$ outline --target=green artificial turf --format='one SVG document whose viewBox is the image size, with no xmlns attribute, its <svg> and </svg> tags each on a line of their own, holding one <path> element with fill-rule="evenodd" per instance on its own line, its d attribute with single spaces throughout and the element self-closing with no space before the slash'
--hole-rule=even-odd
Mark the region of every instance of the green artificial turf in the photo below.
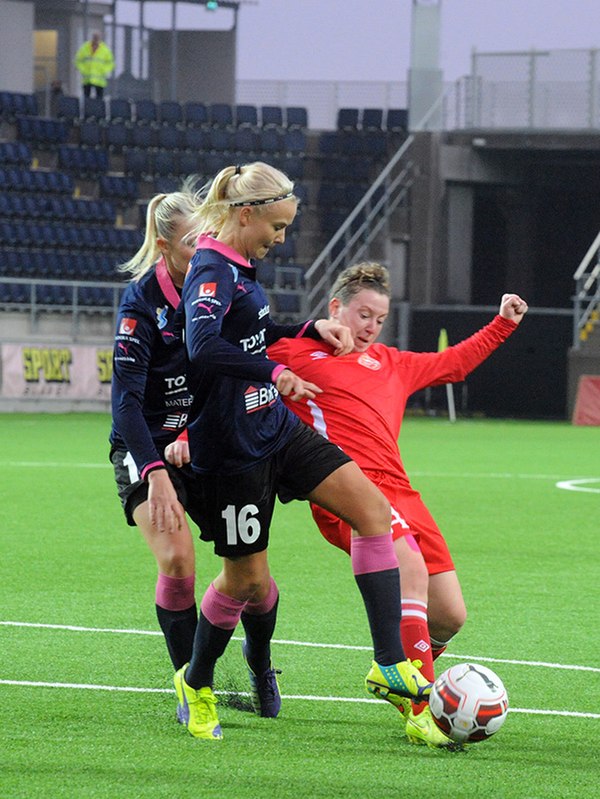
<svg viewBox="0 0 600 799">
<path fill-rule="evenodd" d="M 273 652 L 274 664 L 282 670 L 283 711 L 278 719 L 263 719 L 221 703 L 219 714 L 225 737 L 219 744 L 196 741 L 176 724 L 170 665 L 154 614 L 155 565 L 138 532 L 125 526 L 107 456 L 108 417 L 100 414 L 44 415 L 0 415 L 3 456 L 0 466 L 0 718 L 0 797 L 29 799 L 88 798 L 293 799 L 431 796 L 452 799 L 568 799 L 597 793 L 596 749 L 600 735 L 600 670 L 596 628 L 600 604 L 598 570 L 598 507 L 600 487 L 600 428 L 577 428 L 566 423 L 471 420 L 407 419 L 402 434 L 403 461 L 451 545 L 469 610 L 467 623 L 438 664 L 438 671 L 467 658 L 484 663 L 500 675 L 509 693 L 511 712 L 497 736 L 460 754 L 412 746 L 404 738 L 399 714 L 387 704 L 370 701 L 362 685 L 371 657 L 367 622 L 347 556 L 326 544 L 314 526 L 305 503 L 277 507 L 269 559 L 282 596 Z M 217 668 L 217 690 L 246 692 L 247 682 L 237 633 Z M 208 546 L 198 541 L 198 597 L 220 566 Z M 558 489 L 557 482 L 577 479 L 595 481 L 579 484 L 586 492 Z"/>
</svg>

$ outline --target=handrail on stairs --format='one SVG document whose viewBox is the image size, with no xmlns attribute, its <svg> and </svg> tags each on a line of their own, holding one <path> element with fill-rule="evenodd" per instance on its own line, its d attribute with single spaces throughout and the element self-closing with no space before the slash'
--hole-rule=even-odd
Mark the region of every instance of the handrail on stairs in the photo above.
<svg viewBox="0 0 600 799">
<path fill-rule="evenodd" d="M 593 316 L 600 306 L 600 231 L 590 246 L 572 277 L 575 281 L 574 312 L 573 348 L 579 349 L 589 330 L 589 326 L 593 324 Z"/>
</svg>

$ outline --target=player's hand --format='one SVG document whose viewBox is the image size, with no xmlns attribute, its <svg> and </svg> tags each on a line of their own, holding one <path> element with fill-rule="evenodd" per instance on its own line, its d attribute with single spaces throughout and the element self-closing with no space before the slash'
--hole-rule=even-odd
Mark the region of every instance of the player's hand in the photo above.
<svg viewBox="0 0 600 799">
<path fill-rule="evenodd" d="M 499 313 L 502 317 L 513 321 L 517 324 L 519 324 L 528 309 L 528 305 L 521 297 L 516 294 L 504 294 L 501 301 Z"/>
<path fill-rule="evenodd" d="M 178 499 L 177 494 L 166 469 L 156 469 L 148 475 L 149 489 L 148 493 L 149 513 L 151 524 L 161 533 L 172 534 L 180 530 L 185 522 L 185 513 L 183 507 Z"/>
<path fill-rule="evenodd" d="M 282 396 L 289 396 L 294 402 L 303 399 L 314 399 L 317 393 L 323 393 L 320 388 L 314 384 L 303 380 L 289 369 L 285 368 L 278 376 L 275 384 L 278 391 Z"/>
<path fill-rule="evenodd" d="M 354 342 L 350 328 L 333 319 L 322 319 L 315 322 L 315 329 L 324 341 L 334 347 L 334 355 L 336 356 L 348 354 L 354 350 Z"/>
<path fill-rule="evenodd" d="M 179 468 L 191 461 L 188 441 L 177 439 L 166 446 L 164 453 L 164 456 L 167 462 Z"/>
</svg>

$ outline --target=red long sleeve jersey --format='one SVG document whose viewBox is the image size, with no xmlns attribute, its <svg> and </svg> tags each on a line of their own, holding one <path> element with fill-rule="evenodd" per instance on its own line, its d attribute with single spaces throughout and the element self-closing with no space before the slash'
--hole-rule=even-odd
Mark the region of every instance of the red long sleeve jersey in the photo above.
<svg viewBox="0 0 600 799">
<path fill-rule="evenodd" d="M 283 400 L 303 421 L 340 447 L 364 469 L 383 471 L 392 474 L 410 486 L 398 449 L 398 442 L 403 416 L 409 396 L 421 388 L 460 381 L 486 359 L 517 327 L 516 323 L 499 316 L 468 339 L 441 352 L 421 353 L 400 350 L 378 343 L 370 346 L 366 352 L 335 357 L 327 344 L 303 339 L 281 339 L 268 348 L 268 357 L 285 364 L 303 379 L 315 383 L 323 392 L 307 402 L 293 402 L 287 397 Z"/>
</svg>

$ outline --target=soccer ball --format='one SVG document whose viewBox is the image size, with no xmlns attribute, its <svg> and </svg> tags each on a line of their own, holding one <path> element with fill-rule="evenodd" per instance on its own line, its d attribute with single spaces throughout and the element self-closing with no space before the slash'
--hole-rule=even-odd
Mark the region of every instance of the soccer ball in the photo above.
<svg viewBox="0 0 600 799">
<path fill-rule="evenodd" d="M 508 711 L 508 696 L 502 681 L 493 671 L 479 664 L 464 663 L 451 667 L 442 673 L 434 682 L 429 699 L 429 706 L 435 722 L 444 733 L 453 740 L 461 743 L 474 742 L 485 740 L 498 731 L 504 722 Z"/>
</svg>

